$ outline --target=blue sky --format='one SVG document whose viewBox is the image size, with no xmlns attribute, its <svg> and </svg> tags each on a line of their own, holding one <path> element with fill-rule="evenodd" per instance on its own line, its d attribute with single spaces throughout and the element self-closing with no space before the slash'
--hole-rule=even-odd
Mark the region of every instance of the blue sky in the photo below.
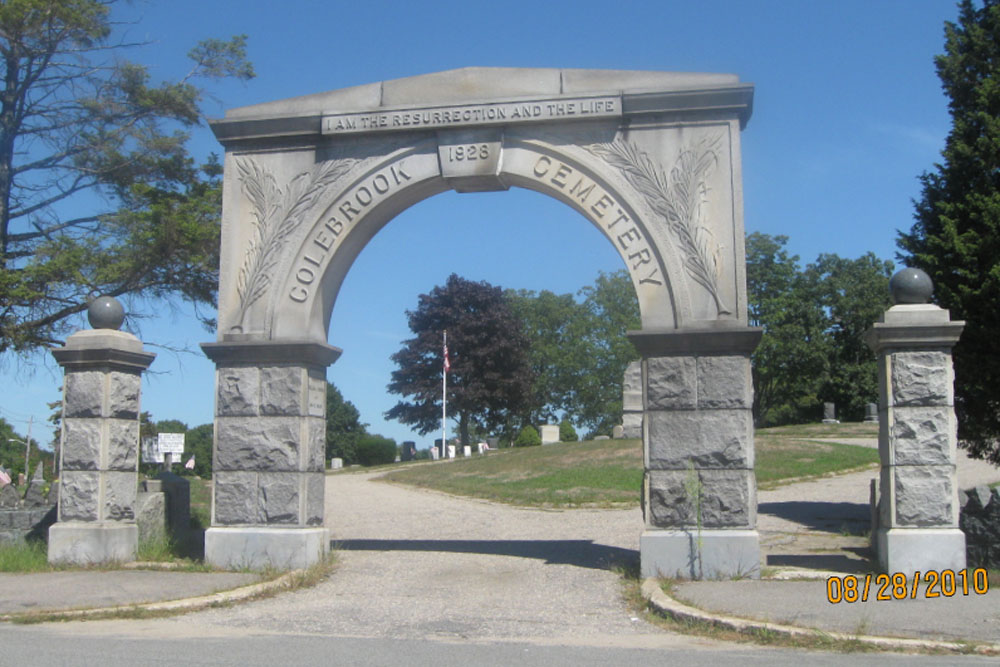
<svg viewBox="0 0 1000 667">
<path fill-rule="evenodd" d="M 210 88 L 216 99 L 205 105 L 209 116 L 220 117 L 227 108 L 466 66 L 561 67 L 734 73 L 756 86 L 753 115 L 742 136 L 746 231 L 788 235 L 788 248 L 806 264 L 825 252 L 853 258 L 868 252 L 894 260 L 896 231 L 912 225 L 912 199 L 919 195 L 918 175 L 939 160 L 950 122 L 932 58 L 943 50 L 943 22 L 958 16 L 952 0 L 842 0 L 826 3 L 803 0 L 607 2 L 579 1 L 436 2 L 431 3 L 229 0 L 156 0 L 124 6 L 117 15 L 130 37 L 154 42 L 129 54 L 150 67 L 154 78 L 177 79 L 187 72 L 186 52 L 200 39 L 246 34 L 257 77 L 246 84 L 231 82 Z M 359 409 L 370 430 L 426 447 L 430 440 L 381 417 L 398 399 L 384 391 L 393 367 L 389 357 L 409 335 L 404 311 L 451 273 L 512 288 L 574 293 L 604 271 L 622 269 L 621 261 L 608 242 L 574 210 L 536 193 L 513 189 L 505 193 L 438 195 L 403 212 L 370 243 L 349 273 L 335 307 L 329 342 L 345 351 L 327 375 Z M 143 406 L 156 419 L 177 418 L 192 426 L 212 421 L 214 369 L 196 346 L 215 337 L 197 324 L 188 308 L 158 305 L 159 317 L 139 322 L 144 341 L 192 349 L 188 354 L 150 347 L 159 354 L 144 384 Z M 59 399 L 60 371 L 46 352 L 24 361 L 4 359 L 1 414 L 23 434 L 30 416 L 43 421 L 49 414 L 46 403 Z M 222 150 L 206 127 L 192 136 L 192 149 L 199 156 Z M 36 426 L 33 435 L 44 443 L 50 434 Z"/>
</svg>

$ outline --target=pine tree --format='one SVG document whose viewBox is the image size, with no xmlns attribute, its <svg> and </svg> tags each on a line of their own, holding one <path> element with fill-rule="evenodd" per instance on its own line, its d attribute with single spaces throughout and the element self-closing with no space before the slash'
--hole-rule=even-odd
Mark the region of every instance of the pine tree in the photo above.
<svg viewBox="0 0 1000 667">
<path fill-rule="evenodd" d="M 898 242 L 904 262 L 927 272 L 935 283 L 936 302 L 950 310 L 953 319 L 966 319 L 966 327 L 954 351 L 956 382 L 955 406 L 959 424 L 959 439 L 972 455 L 1000 464 L 1000 357 L 996 352 L 995 338 L 1000 328 L 1000 118 L 1000 0 L 984 0 L 981 5 L 962 0 L 958 23 L 945 23 L 945 53 L 935 58 L 936 69 L 949 102 L 952 125 L 942 156 L 942 162 L 921 176 L 922 196 L 916 203 L 915 223 L 909 233 L 901 233 Z"/>
</svg>

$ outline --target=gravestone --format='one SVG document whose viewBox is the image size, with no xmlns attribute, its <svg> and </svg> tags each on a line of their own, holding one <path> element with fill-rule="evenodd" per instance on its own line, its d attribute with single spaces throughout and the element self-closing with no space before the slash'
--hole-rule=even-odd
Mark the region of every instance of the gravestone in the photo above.
<svg viewBox="0 0 1000 667">
<path fill-rule="evenodd" d="M 612 430 L 612 439 L 622 439 L 624 436 L 624 427 L 621 425 L 615 425 Z"/>
<path fill-rule="evenodd" d="M 864 420 L 865 422 L 876 423 L 879 421 L 878 410 L 878 405 L 874 403 L 868 403 L 865 407 L 865 415 Z"/>
<path fill-rule="evenodd" d="M 559 442 L 559 425 L 546 424 L 540 426 L 540 430 L 541 444 L 544 445 L 551 444 Z"/>
<path fill-rule="evenodd" d="M 622 424 L 626 435 L 644 439 L 644 531 L 639 543 L 642 575 L 729 577 L 759 573 L 749 357 L 761 336 L 748 322 L 739 134 L 751 116 L 753 87 L 728 74 L 548 69 L 466 68 L 233 109 L 210 125 L 225 149 L 217 339 L 202 346 L 217 368 L 214 513 L 206 538 L 206 559 L 214 565 L 312 563 L 325 555 L 322 471 L 322 443 L 326 368 L 341 352 L 329 344 L 330 319 L 340 287 L 359 253 L 396 214 L 434 194 L 528 188 L 574 208 L 602 233 L 621 258 L 637 295 L 641 328 L 628 334 L 642 358 L 631 373 Z M 693 464 L 708 522 L 699 522 L 683 486 Z"/>
<path fill-rule="evenodd" d="M 835 404 L 830 402 L 825 402 L 823 405 L 823 416 L 822 423 L 827 424 L 838 424 L 839 422 L 836 418 Z"/>
<path fill-rule="evenodd" d="M 331 459 L 330 469 L 334 470 L 338 470 L 344 468 L 343 458 L 335 457 Z"/>
<path fill-rule="evenodd" d="M 39 507 L 46 504 L 45 494 L 43 493 L 45 482 L 43 474 L 43 464 L 40 462 L 36 468 L 35 472 L 27 487 L 23 500 L 24 507 Z"/>
</svg>

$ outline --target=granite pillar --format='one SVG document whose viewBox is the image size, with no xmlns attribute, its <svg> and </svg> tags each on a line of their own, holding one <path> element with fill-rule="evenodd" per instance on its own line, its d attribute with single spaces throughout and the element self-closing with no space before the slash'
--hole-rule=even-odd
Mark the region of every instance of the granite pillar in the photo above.
<svg viewBox="0 0 1000 667">
<path fill-rule="evenodd" d="M 712 578 L 760 577 L 759 537 L 756 528 L 756 508 L 750 355 L 762 336 L 759 328 L 719 328 L 705 330 L 662 332 L 633 332 L 628 335 L 642 355 L 644 478 L 642 495 L 645 529 L 640 541 L 641 576 L 664 576 L 695 579 Z"/>
<path fill-rule="evenodd" d="M 206 354 L 216 363 L 216 408 L 213 460 L 213 494 L 211 526 L 206 532 L 205 561 L 218 567 L 259 569 L 268 566 L 285 569 L 306 567 L 324 558 L 329 549 L 328 534 L 324 523 L 326 368 L 340 355 L 340 350 L 321 343 L 231 341 L 201 345 Z"/>
<path fill-rule="evenodd" d="M 866 336 L 866 343 L 877 353 L 879 368 L 879 437 L 880 471 L 874 516 L 873 541 L 881 568 L 889 573 L 952 569 L 965 568 L 965 537 L 958 526 L 959 514 L 956 466 L 957 426 L 953 407 L 954 383 L 951 349 L 959 338 L 965 322 L 951 322 L 948 311 L 928 303 L 902 303 L 887 310 Z"/>
<path fill-rule="evenodd" d="M 51 350 L 53 355 L 64 370 L 62 435 L 60 453 L 60 487 L 57 522 L 49 529 L 48 561 L 54 563 L 92 564 L 135 560 L 138 536 L 135 519 L 137 487 L 141 374 L 152 362 L 156 355 L 144 351 L 141 341 L 131 334 L 111 329 L 84 330 L 69 336 L 64 347 Z"/>
</svg>

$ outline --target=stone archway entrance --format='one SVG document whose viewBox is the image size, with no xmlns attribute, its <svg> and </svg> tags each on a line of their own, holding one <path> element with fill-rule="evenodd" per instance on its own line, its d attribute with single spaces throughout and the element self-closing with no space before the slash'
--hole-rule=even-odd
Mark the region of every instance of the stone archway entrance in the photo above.
<svg viewBox="0 0 1000 667">
<path fill-rule="evenodd" d="M 747 325 L 739 133 L 750 116 L 753 88 L 731 75 L 585 70 L 471 68 L 384 82 L 233 110 L 211 127 L 226 148 L 218 338 L 202 347 L 217 367 L 212 527 L 206 533 L 206 560 L 219 566 L 308 565 L 329 548 L 324 521 L 325 370 L 341 353 L 326 342 L 331 314 L 342 281 L 361 250 L 393 216 L 417 202 L 448 189 L 471 192 L 527 188 L 552 196 L 579 211 L 614 244 L 630 274 L 639 299 L 642 329 L 629 335 L 642 355 L 645 530 L 640 545 L 643 574 L 720 577 L 753 576 L 759 571 L 749 357 L 761 334 Z"/>
</svg>

